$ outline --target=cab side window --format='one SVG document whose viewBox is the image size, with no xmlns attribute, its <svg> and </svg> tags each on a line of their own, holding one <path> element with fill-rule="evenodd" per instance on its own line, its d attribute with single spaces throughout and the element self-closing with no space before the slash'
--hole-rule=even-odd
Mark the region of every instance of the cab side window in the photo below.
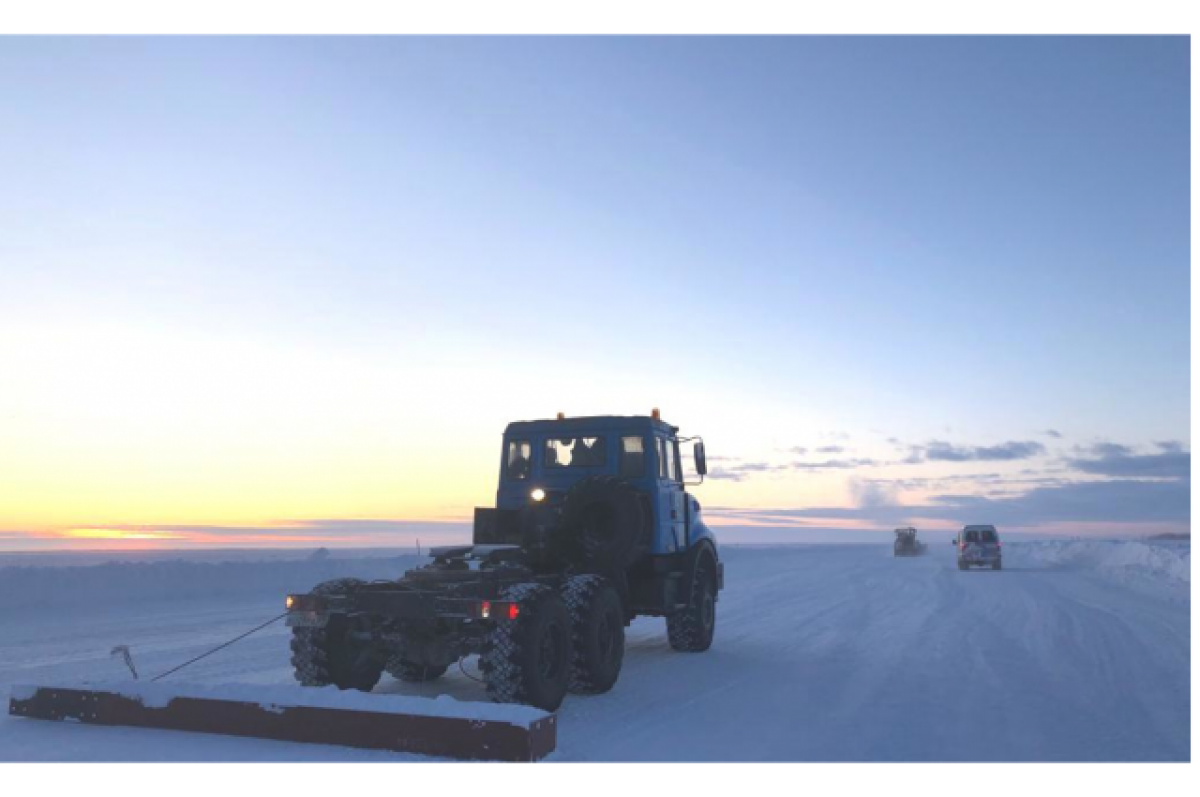
<svg viewBox="0 0 1200 797">
<path fill-rule="evenodd" d="M 675 443 L 662 438 L 656 438 L 659 456 L 659 477 L 663 479 L 668 479 L 672 481 L 677 481 L 677 475 Z"/>
<path fill-rule="evenodd" d="M 643 478 L 645 474 L 645 450 L 643 437 L 637 436 L 623 436 L 621 440 L 620 475 L 624 478 L 633 480 Z"/>
</svg>

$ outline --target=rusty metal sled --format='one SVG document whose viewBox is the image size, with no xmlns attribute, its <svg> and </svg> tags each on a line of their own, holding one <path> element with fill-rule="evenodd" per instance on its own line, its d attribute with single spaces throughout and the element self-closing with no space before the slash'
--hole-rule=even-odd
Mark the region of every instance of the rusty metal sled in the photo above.
<svg viewBox="0 0 1200 797">
<path fill-rule="evenodd" d="M 8 713 L 18 717 L 242 736 L 294 742 L 327 744 L 467 759 L 502 761 L 536 761 L 554 751 L 556 743 L 556 716 L 527 706 L 485 704 L 383 695 L 369 695 L 287 687 L 253 687 L 256 701 L 242 697 L 251 687 L 236 689 L 167 686 L 134 682 L 101 689 L 49 686 L 15 686 L 12 691 Z"/>
</svg>

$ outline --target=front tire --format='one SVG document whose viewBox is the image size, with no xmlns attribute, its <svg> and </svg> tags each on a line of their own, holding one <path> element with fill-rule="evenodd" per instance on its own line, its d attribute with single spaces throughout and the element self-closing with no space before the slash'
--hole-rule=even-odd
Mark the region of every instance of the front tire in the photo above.
<svg viewBox="0 0 1200 797">
<path fill-rule="evenodd" d="M 535 583 L 523 583 L 506 588 L 500 600 L 518 603 L 518 617 L 513 620 L 498 620 L 486 637 L 480 663 L 489 696 L 497 703 L 523 703 L 549 711 L 557 710 L 566 694 L 570 676 L 572 656 L 570 615 L 561 597 L 550 587 Z"/>
<path fill-rule="evenodd" d="M 668 639 L 672 648 L 679 651 L 692 652 L 702 652 L 708 650 L 711 645 L 715 631 L 716 618 L 715 611 L 716 596 L 715 591 L 715 580 L 711 562 L 706 556 L 697 566 L 694 572 L 687 607 L 667 616 Z"/>
<path fill-rule="evenodd" d="M 332 615 L 324 627 L 295 627 L 290 645 L 295 679 L 305 686 L 321 686 L 334 685 L 343 690 L 352 689 L 368 692 L 379 682 L 385 664 L 371 647 L 349 638 L 354 626 L 352 619 L 342 615 Z M 320 584 L 312 590 L 312 594 L 323 595 L 341 594 L 365 583 L 356 579 L 339 579 Z"/>
<path fill-rule="evenodd" d="M 571 692 L 595 694 L 609 691 L 618 680 L 622 666 L 625 642 L 624 627 L 625 610 L 621 598 L 609 580 L 597 575 L 579 575 L 569 579 L 563 591 L 563 598 L 571 618 L 572 660 L 569 688 Z"/>
<path fill-rule="evenodd" d="M 1002 569 L 1002 565 L 1000 560 L 998 560 L 992 565 L 992 569 L 998 571 Z"/>
</svg>

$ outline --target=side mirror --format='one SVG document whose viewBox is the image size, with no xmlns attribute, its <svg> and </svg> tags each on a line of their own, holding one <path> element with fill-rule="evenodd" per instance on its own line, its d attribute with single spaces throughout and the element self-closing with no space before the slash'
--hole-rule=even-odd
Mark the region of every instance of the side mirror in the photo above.
<svg viewBox="0 0 1200 797">
<path fill-rule="evenodd" d="M 957 538 L 953 538 L 951 541 L 951 543 L 953 546 L 957 546 L 958 542 Z"/>
<path fill-rule="evenodd" d="M 697 473 L 702 476 L 707 475 L 707 468 L 705 448 L 702 440 L 694 443 L 693 452 L 694 462 Z"/>
</svg>

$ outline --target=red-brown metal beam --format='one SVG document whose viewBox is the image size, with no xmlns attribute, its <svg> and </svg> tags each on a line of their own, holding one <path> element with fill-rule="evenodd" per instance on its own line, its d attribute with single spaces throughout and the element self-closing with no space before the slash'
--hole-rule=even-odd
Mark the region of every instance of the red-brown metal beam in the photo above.
<svg viewBox="0 0 1200 797">
<path fill-rule="evenodd" d="M 177 730 L 395 751 L 453 758 L 502 761 L 539 761 L 556 747 L 556 717 L 552 713 L 524 725 L 501 721 L 305 706 L 269 706 L 233 700 L 177 696 L 162 706 L 145 706 L 140 698 L 109 691 L 39 686 L 30 693 L 26 689 L 10 698 L 9 713 L 14 716 L 50 720 L 71 720 L 94 724 Z"/>
</svg>

